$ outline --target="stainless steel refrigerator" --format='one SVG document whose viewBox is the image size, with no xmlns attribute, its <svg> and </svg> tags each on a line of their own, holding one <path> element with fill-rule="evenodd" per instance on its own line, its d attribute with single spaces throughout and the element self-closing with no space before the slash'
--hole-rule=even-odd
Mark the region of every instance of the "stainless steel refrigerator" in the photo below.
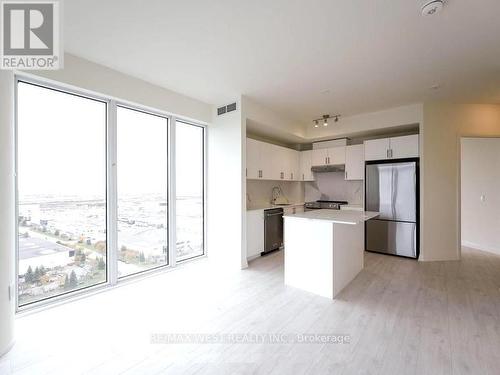
<svg viewBox="0 0 500 375">
<path fill-rule="evenodd" d="M 365 240 L 366 250 L 376 252 L 414 258 L 419 258 L 419 226 L 418 222 L 419 214 L 419 164 L 418 159 L 406 159 L 399 161 L 386 161 L 366 162 L 365 173 L 365 202 L 366 210 L 380 212 L 378 217 L 365 222 Z"/>
</svg>

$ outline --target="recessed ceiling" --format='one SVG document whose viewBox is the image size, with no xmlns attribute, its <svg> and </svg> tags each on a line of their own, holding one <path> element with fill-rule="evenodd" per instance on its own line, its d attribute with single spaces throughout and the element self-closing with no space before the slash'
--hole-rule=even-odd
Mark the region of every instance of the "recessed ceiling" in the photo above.
<svg viewBox="0 0 500 375">
<path fill-rule="evenodd" d="M 212 104 L 220 104 L 242 94 L 305 124 L 324 113 L 340 113 L 345 116 L 411 103 L 443 98 L 476 102 L 499 102 L 500 76 L 500 2 L 496 0 L 474 0 L 474 8 L 469 0 L 448 0 L 443 10 L 434 16 L 421 16 L 421 7 L 425 1 L 412 0 L 346 1 L 235 0 L 197 1 L 65 0 L 65 51 Z"/>
</svg>

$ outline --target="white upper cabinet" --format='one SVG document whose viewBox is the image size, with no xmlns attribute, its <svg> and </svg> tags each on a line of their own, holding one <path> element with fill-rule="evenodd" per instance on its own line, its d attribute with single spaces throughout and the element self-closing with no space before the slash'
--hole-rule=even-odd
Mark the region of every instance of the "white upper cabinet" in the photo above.
<svg viewBox="0 0 500 375">
<path fill-rule="evenodd" d="M 327 165 L 328 161 L 328 149 L 324 148 L 325 149 L 313 149 L 312 152 L 312 166 L 316 166 Z"/>
<path fill-rule="evenodd" d="M 366 161 L 387 159 L 389 156 L 390 142 L 388 137 L 383 139 L 369 140 L 364 142 L 364 146 L 365 158 Z"/>
<path fill-rule="evenodd" d="M 262 142 L 247 138 L 246 143 L 246 175 L 248 179 L 279 180 L 286 180 L 291 181 L 296 180 L 300 180 L 299 163 L 299 152 L 288 148 L 278 146 L 264 142 Z"/>
<path fill-rule="evenodd" d="M 311 172 L 312 162 L 312 150 L 307 150 L 309 151 L 304 151 L 300 152 L 300 161 L 299 176 L 299 180 L 304 181 L 314 181 L 314 176 L 312 170 Z"/>
<path fill-rule="evenodd" d="M 410 136 L 405 136 L 390 138 L 391 158 L 396 159 L 408 158 L 412 158 L 419 157 L 419 135 L 408 135 Z"/>
<path fill-rule="evenodd" d="M 261 142 L 248 138 L 246 140 L 246 175 L 248 179 L 256 179 L 260 178 L 261 171 L 260 168 L 260 158 L 261 154 L 260 149 Z"/>
<path fill-rule="evenodd" d="M 328 164 L 331 165 L 340 165 L 345 164 L 346 160 L 346 148 L 345 146 L 342 146 L 338 147 L 328 148 Z"/>
<path fill-rule="evenodd" d="M 319 149 L 312 149 L 312 166 L 334 165 L 345 164 L 345 146 L 340 146 L 338 147 L 327 148 Z"/>
<path fill-rule="evenodd" d="M 298 180 L 299 180 L 299 162 L 300 164 L 299 156 L 299 152 L 291 149 L 287 150 L 288 154 L 287 161 L 288 159 L 288 166 L 287 166 L 285 179 L 293 181 Z"/>
<path fill-rule="evenodd" d="M 364 145 L 359 145 L 347 146 L 345 152 L 345 180 L 364 180 L 364 167 L 365 163 L 364 152 Z"/>
<path fill-rule="evenodd" d="M 365 141 L 364 145 L 365 147 L 365 161 L 374 160 L 398 159 L 419 157 L 419 135 L 408 135 L 410 136 L 405 136 L 373 140 Z"/>
</svg>

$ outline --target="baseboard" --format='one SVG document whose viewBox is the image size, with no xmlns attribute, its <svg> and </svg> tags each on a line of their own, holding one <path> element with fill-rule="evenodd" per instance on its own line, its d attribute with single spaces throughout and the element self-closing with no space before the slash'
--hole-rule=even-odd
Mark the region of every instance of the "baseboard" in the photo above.
<svg viewBox="0 0 500 375">
<path fill-rule="evenodd" d="M 249 262 L 258 258 L 262 255 L 259 254 L 254 255 L 249 257 L 247 257 L 247 261 Z"/>
<path fill-rule="evenodd" d="M 500 255 L 500 248 L 490 247 L 481 245 L 473 242 L 467 241 L 462 241 L 462 245 L 463 247 L 467 247 L 482 251 L 489 252 L 498 255 Z"/>
</svg>

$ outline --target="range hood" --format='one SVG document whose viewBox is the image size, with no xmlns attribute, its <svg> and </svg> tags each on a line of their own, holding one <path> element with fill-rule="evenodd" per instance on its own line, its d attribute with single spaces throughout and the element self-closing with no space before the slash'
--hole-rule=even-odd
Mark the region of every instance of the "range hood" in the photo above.
<svg viewBox="0 0 500 375">
<path fill-rule="evenodd" d="M 311 167 L 311 171 L 317 173 L 336 172 L 344 172 L 345 170 L 345 164 L 338 164 L 334 165 L 330 165 L 316 166 Z"/>
</svg>

